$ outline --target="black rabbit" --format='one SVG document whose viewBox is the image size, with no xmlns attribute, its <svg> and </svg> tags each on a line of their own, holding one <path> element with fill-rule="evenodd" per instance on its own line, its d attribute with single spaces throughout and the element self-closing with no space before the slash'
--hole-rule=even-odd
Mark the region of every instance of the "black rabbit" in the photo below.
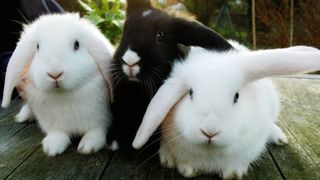
<svg viewBox="0 0 320 180">
<path fill-rule="evenodd" d="M 124 27 L 124 30 L 120 44 L 114 56 L 113 65 L 114 91 L 114 101 L 111 106 L 114 120 L 107 138 L 110 145 L 115 139 L 120 147 L 120 150 L 129 151 L 134 150 L 131 145 L 150 100 L 167 77 L 171 70 L 173 62 L 184 58 L 184 54 L 182 45 L 189 46 L 200 46 L 207 49 L 214 49 L 218 51 L 230 50 L 232 47 L 225 39 L 215 32 L 198 22 L 175 16 L 160 10 L 153 8 L 149 0 L 127 0 L 127 15 Z M 148 142 L 156 141 L 156 136 Z"/>
</svg>

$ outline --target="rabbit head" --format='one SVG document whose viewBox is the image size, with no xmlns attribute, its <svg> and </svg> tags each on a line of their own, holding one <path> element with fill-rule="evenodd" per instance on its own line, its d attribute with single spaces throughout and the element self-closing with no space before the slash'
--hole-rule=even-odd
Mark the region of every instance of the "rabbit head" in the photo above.
<svg viewBox="0 0 320 180">
<path fill-rule="evenodd" d="M 152 78 L 155 80 L 157 85 L 161 84 L 163 80 L 167 77 L 171 69 L 174 59 L 185 57 L 183 51 L 179 48 L 179 44 L 188 45 L 194 45 L 217 50 L 224 50 L 232 48 L 230 44 L 218 34 L 201 24 L 195 21 L 173 15 L 161 10 L 156 9 L 152 7 L 149 0 L 127 0 L 127 16 L 124 27 L 122 39 L 114 57 L 114 62 L 117 74 L 121 74 L 124 79 L 141 83 Z"/>
<path fill-rule="evenodd" d="M 4 95 L 2 103 L 2 107 L 6 107 L 10 104 L 10 100 L 13 88 L 20 84 L 22 79 L 32 83 L 36 88 L 42 91 L 70 91 L 81 88 L 82 85 L 89 82 L 93 75 L 94 77 L 97 71 L 105 78 L 109 91 L 110 97 L 112 97 L 112 91 L 109 72 L 108 70 L 114 50 L 110 43 L 96 27 L 87 20 L 82 18 L 77 14 L 68 13 L 62 14 L 44 15 L 29 25 L 25 26 L 20 39 L 14 52 L 8 64 L 5 82 Z"/>
<path fill-rule="evenodd" d="M 280 75 L 286 75 L 316 70 L 320 68 L 320 51 L 314 48 L 301 46 L 280 49 L 249 51 L 244 47 L 232 42 L 231 43 L 239 50 L 233 50 L 226 52 L 221 52 L 209 51 L 199 48 L 192 48 L 185 62 L 176 64 L 170 77 L 160 88 L 149 105 L 146 113 L 133 143 L 133 147 L 138 149 L 148 140 L 149 136 L 153 133 L 166 117 L 173 107 L 173 117 L 170 126 L 174 128 L 185 140 L 194 144 L 202 144 L 208 142 L 217 146 L 225 146 L 233 142 L 243 129 L 242 126 L 249 123 L 247 118 L 257 105 L 263 107 L 256 98 L 258 93 L 262 93 L 266 96 L 270 95 L 269 91 L 263 92 L 256 91 L 258 84 L 252 82 L 266 77 Z"/>
</svg>

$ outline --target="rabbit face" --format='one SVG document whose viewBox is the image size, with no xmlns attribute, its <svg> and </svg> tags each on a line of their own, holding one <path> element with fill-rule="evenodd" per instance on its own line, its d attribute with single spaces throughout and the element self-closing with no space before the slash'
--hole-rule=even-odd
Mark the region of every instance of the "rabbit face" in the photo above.
<svg viewBox="0 0 320 180">
<path fill-rule="evenodd" d="M 85 83 L 89 79 L 90 79 L 97 74 L 97 67 L 95 62 L 85 47 L 86 43 L 82 36 L 81 32 L 74 31 L 78 24 L 63 23 L 59 22 L 61 28 L 57 29 L 54 23 L 44 26 L 40 23 L 36 28 L 35 33 L 37 34 L 36 49 L 33 60 L 30 67 L 30 78 L 33 80 L 36 87 L 42 90 L 62 89 L 71 90 L 78 88 Z"/>
<path fill-rule="evenodd" d="M 185 72 L 189 79 L 185 81 L 188 88 L 188 92 L 176 106 L 174 114 L 174 122 L 180 135 L 187 141 L 195 145 L 210 147 L 217 147 L 226 146 L 234 142 L 238 138 L 241 131 L 246 125 L 245 120 L 245 116 L 239 114 L 243 105 L 242 99 L 242 90 L 241 85 L 238 80 L 234 82 L 234 79 L 238 79 L 241 74 L 236 71 L 226 72 L 224 68 L 216 66 L 214 67 L 209 67 L 206 69 L 203 68 L 201 73 L 193 71 Z M 210 76 L 210 82 L 203 80 L 203 76 Z M 221 80 L 223 76 L 223 81 Z"/>
<path fill-rule="evenodd" d="M 15 50 L 10 59 L 7 69 L 4 90 L 4 97 L 2 103 L 2 107 L 6 107 L 10 104 L 12 91 L 17 85 L 23 91 L 29 91 L 31 84 L 41 90 L 45 91 L 54 89 L 59 90 L 72 90 L 83 87 L 84 84 L 88 84 L 94 77 L 102 76 L 107 86 L 110 97 L 112 100 L 112 86 L 109 68 L 114 50 L 111 44 L 95 26 L 87 20 L 80 17 L 79 14 L 67 13 L 65 14 L 60 14 L 44 15 L 40 17 L 32 23 L 25 26 Z"/>
<path fill-rule="evenodd" d="M 170 17 L 166 14 L 158 10 L 146 10 L 132 15 L 127 18 L 124 29 L 123 38 L 118 48 L 114 57 L 114 64 L 118 73 L 125 76 L 127 80 L 142 82 L 149 79 L 152 79 L 156 81 L 160 81 L 166 77 L 170 71 L 173 60 L 183 56 L 173 41 L 168 33 L 170 25 Z"/>
</svg>

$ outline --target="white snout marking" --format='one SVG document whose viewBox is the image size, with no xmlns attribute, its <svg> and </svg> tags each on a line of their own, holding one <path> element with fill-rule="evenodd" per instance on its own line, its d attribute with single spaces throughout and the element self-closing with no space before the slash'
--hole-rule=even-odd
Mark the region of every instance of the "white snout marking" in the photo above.
<svg viewBox="0 0 320 180">
<path fill-rule="evenodd" d="M 138 64 L 136 64 L 140 61 L 141 57 L 138 56 L 138 54 L 129 48 L 122 57 L 122 59 L 124 62 L 124 64 L 122 66 L 123 72 L 128 76 L 129 80 L 137 81 L 136 75 L 140 72 L 140 68 Z"/>
<path fill-rule="evenodd" d="M 142 13 L 142 17 L 145 17 L 151 14 L 152 12 L 152 10 L 147 10 Z"/>
<path fill-rule="evenodd" d="M 129 48 L 122 57 L 122 59 L 126 64 L 130 66 L 131 65 L 133 65 L 139 62 L 141 58 L 142 57 L 139 57 L 137 53 Z"/>
</svg>

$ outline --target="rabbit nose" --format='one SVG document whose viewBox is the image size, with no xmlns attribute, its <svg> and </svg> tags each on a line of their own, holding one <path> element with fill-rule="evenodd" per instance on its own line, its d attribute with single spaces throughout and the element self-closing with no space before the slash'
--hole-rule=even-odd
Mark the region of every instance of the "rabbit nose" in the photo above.
<svg viewBox="0 0 320 180">
<path fill-rule="evenodd" d="M 129 48 L 128 50 L 127 48 L 127 50 L 121 58 L 122 63 L 123 63 L 130 67 L 131 68 L 139 64 L 139 62 L 141 59 L 141 58 L 138 54 L 138 53 L 134 51 Z"/>
<path fill-rule="evenodd" d="M 209 139 L 210 139 L 217 135 L 218 134 L 220 133 L 218 132 L 210 132 L 200 129 L 203 135 L 204 135 Z"/>
<path fill-rule="evenodd" d="M 134 63 L 130 62 L 127 62 L 123 60 L 121 61 L 130 68 L 130 69 L 139 64 L 139 61 Z"/>
<path fill-rule="evenodd" d="M 60 78 L 63 74 L 64 72 L 55 73 L 51 73 L 47 72 L 47 75 L 53 79 L 56 80 Z"/>
</svg>

